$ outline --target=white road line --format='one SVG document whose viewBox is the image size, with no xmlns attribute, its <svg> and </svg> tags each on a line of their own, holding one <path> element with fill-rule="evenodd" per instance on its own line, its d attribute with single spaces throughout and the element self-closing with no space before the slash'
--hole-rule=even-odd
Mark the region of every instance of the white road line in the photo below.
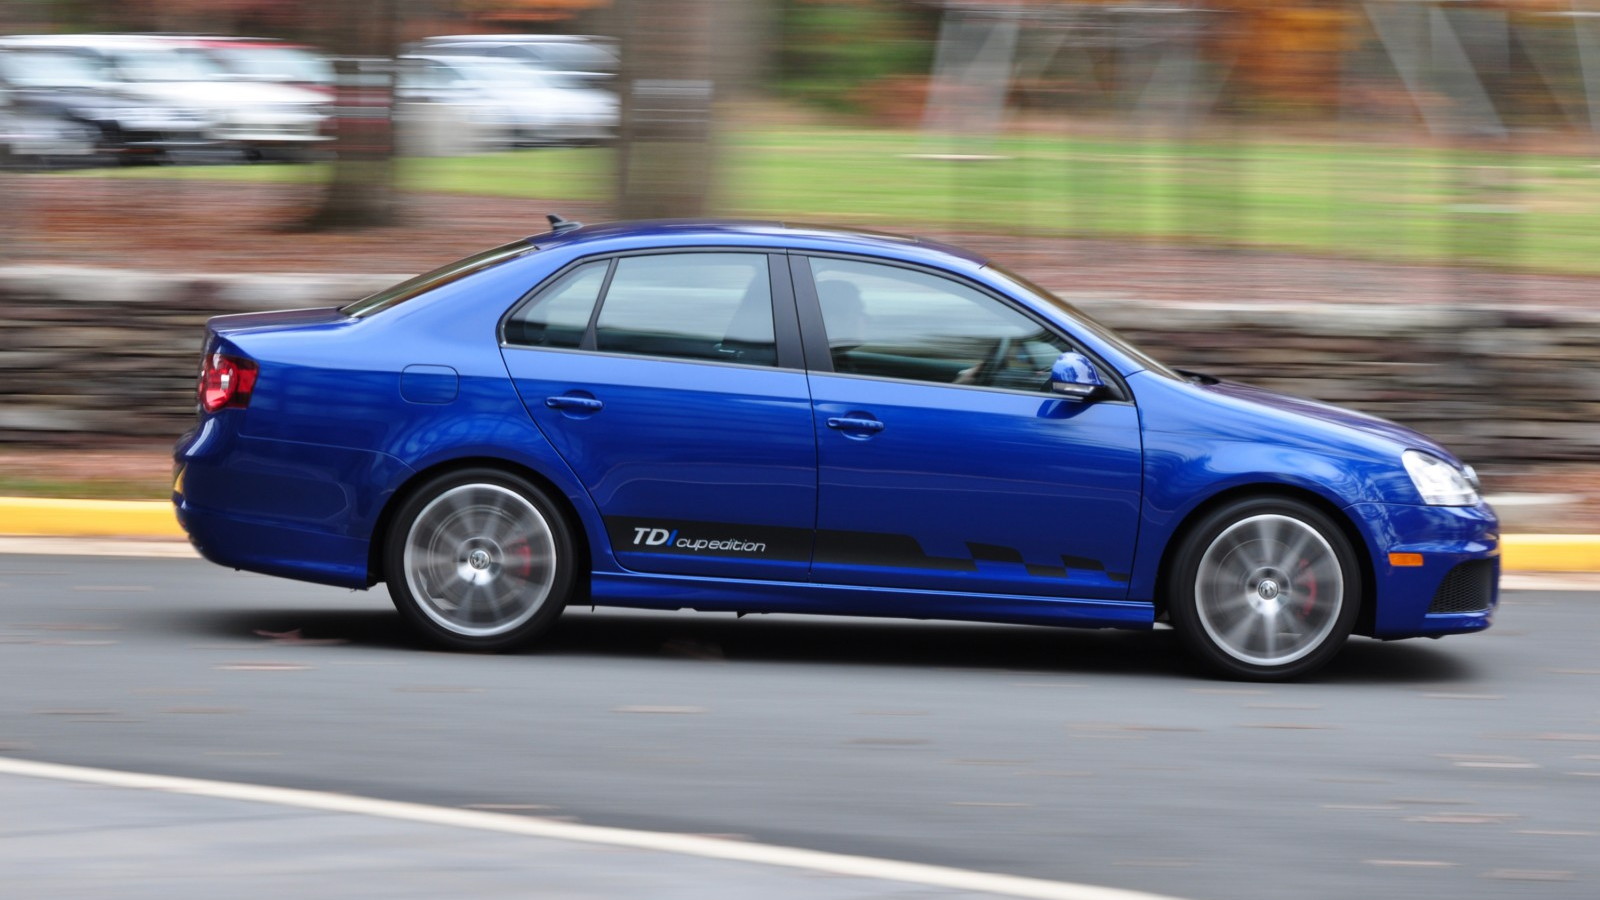
<svg viewBox="0 0 1600 900">
<path fill-rule="evenodd" d="M 1037 900 L 1176 900 L 1170 897 L 1143 892 L 738 841 L 699 836 L 576 824 L 507 814 L 365 798 L 349 795 L 137 773 L 0 758 L 0 774 L 154 791 L 374 817 L 564 841 L 597 844 L 883 880 Z"/>
</svg>

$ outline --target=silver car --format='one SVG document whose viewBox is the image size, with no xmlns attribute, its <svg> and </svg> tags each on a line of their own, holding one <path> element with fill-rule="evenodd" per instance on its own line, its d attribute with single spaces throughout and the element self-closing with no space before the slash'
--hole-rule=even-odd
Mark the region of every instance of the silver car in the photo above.
<svg viewBox="0 0 1600 900">
<path fill-rule="evenodd" d="M 230 78 L 227 72 L 199 55 L 183 53 L 173 40 L 159 37 L 128 35 L 65 35 L 0 38 L 0 53 L 27 53 L 36 68 L 41 60 L 50 60 L 50 71 L 71 72 L 63 77 L 79 88 L 89 88 L 121 99 L 129 108 L 143 110 L 163 120 L 178 119 L 189 121 L 204 140 L 238 146 L 251 155 L 267 148 L 311 146 L 327 140 L 322 128 L 328 113 L 328 101 L 324 95 L 284 85 L 246 82 Z"/>
<path fill-rule="evenodd" d="M 481 148 L 598 142 L 613 138 L 619 118 L 616 97 L 607 91 L 586 88 L 560 75 L 508 60 L 485 57 L 413 55 L 401 57 L 396 92 L 397 100 L 413 109 L 422 104 L 448 106 L 474 133 Z"/>
</svg>

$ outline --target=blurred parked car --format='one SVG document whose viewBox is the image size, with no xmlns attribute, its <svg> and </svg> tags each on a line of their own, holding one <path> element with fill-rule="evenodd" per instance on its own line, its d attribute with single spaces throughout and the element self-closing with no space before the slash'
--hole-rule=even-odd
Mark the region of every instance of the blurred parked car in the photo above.
<svg viewBox="0 0 1600 900">
<path fill-rule="evenodd" d="M 79 155 L 80 144 L 71 138 L 88 136 L 89 152 L 97 158 L 126 162 L 161 158 L 173 151 L 208 146 L 208 117 L 171 103 L 163 103 L 109 81 L 92 58 L 51 47 L 37 47 L 0 38 L 0 89 L 10 110 L 7 145 L 11 153 L 25 157 Z M 68 139 L 52 148 L 41 147 L 35 139 L 50 130 Z M 25 131 L 35 137 L 22 138 Z"/>
<path fill-rule="evenodd" d="M 332 95 L 335 78 L 331 62 L 310 47 L 267 38 L 214 36 L 196 36 L 173 39 L 184 52 L 202 56 L 237 80 L 288 85 L 328 96 Z"/>
<path fill-rule="evenodd" d="M 311 146 L 326 139 L 321 132 L 326 113 L 326 96 L 286 85 L 243 82 L 231 79 L 227 71 L 200 55 L 180 52 L 170 39 L 135 35 L 63 35 L 0 38 L 0 54 L 15 60 L 6 70 L 40 88 L 74 88 L 117 99 L 123 110 L 141 113 L 131 125 L 140 133 L 168 134 L 175 122 L 189 121 L 194 127 L 186 137 L 240 148 L 253 157 L 274 148 Z"/>
<path fill-rule="evenodd" d="M 401 58 L 395 99 L 407 104 L 443 104 L 456 108 L 477 133 L 479 145 L 499 147 L 591 142 L 610 139 L 614 135 L 618 119 L 617 99 L 608 92 L 586 88 L 562 75 L 504 59 L 481 57 L 410 55 Z"/>
<path fill-rule="evenodd" d="M 424 55 L 485 56 L 512 60 L 536 66 L 544 70 L 562 74 L 570 81 L 592 88 L 608 88 L 618 68 L 619 60 L 613 45 L 608 39 L 593 36 L 561 35 L 501 34 L 497 35 L 453 35 L 430 37 L 408 46 L 407 52 Z"/>
<path fill-rule="evenodd" d="M 94 128 L 57 111 L 39 108 L 13 107 L 0 91 L 0 168 L 32 168 L 87 162 L 95 157 L 98 133 Z"/>
</svg>

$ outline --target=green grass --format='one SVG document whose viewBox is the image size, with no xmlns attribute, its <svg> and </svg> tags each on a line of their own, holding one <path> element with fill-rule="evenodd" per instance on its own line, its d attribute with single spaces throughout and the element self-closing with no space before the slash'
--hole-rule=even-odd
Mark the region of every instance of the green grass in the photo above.
<svg viewBox="0 0 1600 900">
<path fill-rule="evenodd" d="M 1307 253 L 1420 262 L 1460 262 L 1552 272 L 1600 274 L 1600 170 L 1584 159 L 1355 144 L 1269 142 L 1176 144 L 1044 135 L 1013 136 L 982 144 L 926 138 L 910 131 L 799 127 L 731 132 L 719 150 L 724 178 L 717 209 L 725 214 L 853 223 L 907 231 L 931 228 L 1038 235 L 1119 236 L 1280 248 Z M 400 162 L 402 183 L 413 190 L 603 202 L 609 195 L 612 157 L 606 149 L 557 149 L 444 159 L 410 159 Z M 322 166 L 242 166 L 135 169 L 108 173 L 115 177 L 298 182 L 324 178 Z M 1005 158 L 985 161 L 918 159 L 915 153 L 989 153 Z"/>
<path fill-rule="evenodd" d="M 170 497 L 170 486 L 159 479 L 102 479 L 39 478 L 0 476 L 0 496 L 63 499 L 130 500 L 162 500 Z"/>
</svg>

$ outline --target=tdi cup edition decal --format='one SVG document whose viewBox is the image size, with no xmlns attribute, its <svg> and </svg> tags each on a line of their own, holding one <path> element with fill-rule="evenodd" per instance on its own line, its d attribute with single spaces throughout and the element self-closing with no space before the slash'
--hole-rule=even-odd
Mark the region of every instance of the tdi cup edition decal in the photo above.
<svg viewBox="0 0 1600 900">
<path fill-rule="evenodd" d="M 938 557 L 926 554 L 917 540 L 910 535 L 826 530 L 814 533 L 807 529 L 742 524 L 626 517 L 612 517 L 604 520 L 614 549 L 619 552 L 810 562 L 815 537 L 815 563 L 830 565 L 850 565 L 929 570 L 977 572 L 979 562 L 1022 565 L 1033 577 L 1063 579 L 1074 569 L 1103 574 L 1115 583 L 1128 581 L 1128 574 L 1107 572 L 1099 560 L 1067 555 L 1059 556 L 1061 565 L 1027 563 L 1016 548 L 968 542 L 969 558 Z"/>
<path fill-rule="evenodd" d="M 653 518 L 612 517 L 605 520 L 614 551 L 623 552 L 809 562 L 811 556 L 812 533 L 809 529 L 724 523 L 668 520 Z"/>
</svg>

